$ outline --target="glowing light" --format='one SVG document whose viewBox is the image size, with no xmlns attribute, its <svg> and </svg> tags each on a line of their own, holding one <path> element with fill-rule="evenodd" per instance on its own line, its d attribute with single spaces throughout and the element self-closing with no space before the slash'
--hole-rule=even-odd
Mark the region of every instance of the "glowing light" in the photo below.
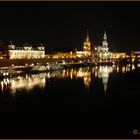
<svg viewBox="0 0 140 140">
<path fill-rule="evenodd" d="M 132 58 L 132 63 L 134 63 L 135 59 L 136 58 Z"/>
<path fill-rule="evenodd" d="M 132 65 L 128 64 L 127 63 L 126 70 L 126 71 L 130 71 L 130 66 Z"/>
<path fill-rule="evenodd" d="M 31 66 L 34 66 L 34 63 L 32 63 Z"/>
<path fill-rule="evenodd" d="M 10 88 L 10 92 L 12 96 L 15 96 L 16 95 L 16 91 L 19 89 L 22 89 L 27 90 L 27 91 L 32 89 L 36 86 L 37 86 L 41 88 L 45 87 L 45 75 L 47 74 L 42 75 L 38 74 L 39 75 L 26 75 L 26 77 L 23 77 L 19 76 L 15 78 L 11 78 L 10 81 L 8 78 L 4 78 L 0 83 L 2 92 L 5 92 L 6 88 L 5 90 L 4 85 L 7 89 L 8 86 Z"/>
<path fill-rule="evenodd" d="M 72 72 L 71 70 L 70 75 L 71 81 L 73 78 L 73 70 Z"/>
<path fill-rule="evenodd" d="M 136 67 L 140 67 L 140 63 L 136 65 L 138 66 Z"/>
<path fill-rule="evenodd" d="M 122 68 L 122 72 L 125 73 L 126 71 L 126 69 L 124 65 Z"/>
<path fill-rule="evenodd" d="M 117 66 L 117 72 L 119 72 L 119 66 Z"/>
<path fill-rule="evenodd" d="M 88 75 L 83 77 L 85 87 L 88 89 L 89 89 L 91 81 L 91 77 L 90 72 Z"/>
<path fill-rule="evenodd" d="M 114 70 L 113 69 L 111 66 L 100 66 L 99 69 L 98 74 L 98 78 L 102 78 L 103 83 L 104 87 L 104 91 L 106 92 L 107 88 L 107 86 L 109 74 L 110 73 Z"/>
<path fill-rule="evenodd" d="M 136 69 L 135 68 L 135 65 L 133 63 L 132 65 L 132 70 Z"/>
<path fill-rule="evenodd" d="M 116 67 L 113 63 L 112 67 Z"/>
</svg>

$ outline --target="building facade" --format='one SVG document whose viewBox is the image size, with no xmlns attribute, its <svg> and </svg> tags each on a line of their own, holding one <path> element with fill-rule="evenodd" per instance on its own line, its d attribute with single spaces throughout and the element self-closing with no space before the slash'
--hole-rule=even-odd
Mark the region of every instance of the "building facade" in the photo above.
<svg viewBox="0 0 140 140">
<path fill-rule="evenodd" d="M 118 52 L 120 53 L 115 52 L 117 53 L 112 53 L 112 59 L 115 59 L 126 58 L 126 53 L 124 52 Z"/>
<path fill-rule="evenodd" d="M 87 52 L 91 52 L 91 44 L 89 40 L 89 36 L 87 31 L 87 33 L 86 40 L 84 42 L 83 51 Z"/>
<path fill-rule="evenodd" d="M 11 44 L 9 45 L 8 46 L 8 55 L 9 59 L 35 59 L 44 58 L 45 56 L 45 49 L 43 45 L 40 46 L 36 48 L 32 48 L 32 46 L 15 47 L 15 45 Z"/>
<path fill-rule="evenodd" d="M 83 50 L 81 51 L 76 51 L 76 56 L 79 57 L 87 57 L 91 56 L 91 43 L 89 39 L 89 35 L 87 30 L 87 35 L 83 45 Z"/>
<path fill-rule="evenodd" d="M 111 58 L 112 54 L 113 53 L 109 52 L 108 42 L 107 37 L 107 36 L 106 32 L 104 32 L 102 44 L 102 46 L 99 46 L 95 49 L 97 50 L 97 54 L 100 58 L 102 60 L 106 60 Z"/>
<path fill-rule="evenodd" d="M 76 58 L 76 56 L 75 52 L 69 51 L 71 52 L 59 52 L 51 54 L 47 54 L 46 57 L 47 58 L 53 58 L 57 59 L 70 58 Z"/>
</svg>

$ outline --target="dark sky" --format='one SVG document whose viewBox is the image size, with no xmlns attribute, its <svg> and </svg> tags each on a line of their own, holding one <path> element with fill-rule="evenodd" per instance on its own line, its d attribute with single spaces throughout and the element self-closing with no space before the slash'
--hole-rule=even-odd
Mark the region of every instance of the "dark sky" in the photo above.
<svg viewBox="0 0 140 140">
<path fill-rule="evenodd" d="M 140 2 L 79 2 L 0 2 L 0 40 L 3 40 L 5 42 L 12 40 L 16 44 L 22 44 L 27 42 L 34 45 L 40 43 L 44 43 L 47 51 L 64 50 L 68 50 L 81 49 L 86 32 L 87 28 L 89 31 L 90 39 L 94 47 L 95 44 L 100 45 L 101 43 L 104 30 L 106 30 L 108 36 L 109 46 L 110 50 L 115 51 L 123 51 L 140 50 Z"/>
</svg>

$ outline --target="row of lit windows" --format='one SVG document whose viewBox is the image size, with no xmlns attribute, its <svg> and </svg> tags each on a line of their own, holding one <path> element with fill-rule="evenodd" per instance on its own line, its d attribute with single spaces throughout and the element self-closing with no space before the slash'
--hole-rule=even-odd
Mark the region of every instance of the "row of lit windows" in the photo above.
<svg viewBox="0 0 140 140">
<path fill-rule="evenodd" d="M 45 52 L 43 51 L 26 51 L 28 52 L 22 51 L 17 52 L 19 51 L 9 51 L 9 55 L 10 59 L 23 58 L 43 58 L 45 54 Z"/>
<path fill-rule="evenodd" d="M 31 54 L 22 54 L 24 53 L 20 54 L 15 54 L 17 53 L 13 54 L 15 53 L 9 55 L 14 56 L 32 56 L 36 55 L 34 56 L 39 55 L 40 56 L 41 55 L 45 55 L 43 53 Z"/>
<path fill-rule="evenodd" d="M 45 53 L 43 52 L 10 52 L 10 55 L 30 55 L 31 53 L 31 55 L 35 54 L 42 55 Z"/>
</svg>

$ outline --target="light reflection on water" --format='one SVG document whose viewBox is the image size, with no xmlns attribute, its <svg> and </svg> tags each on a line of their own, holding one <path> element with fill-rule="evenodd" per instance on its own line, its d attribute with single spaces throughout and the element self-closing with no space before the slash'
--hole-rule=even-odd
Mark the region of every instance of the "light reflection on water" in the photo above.
<svg viewBox="0 0 140 140">
<path fill-rule="evenodd" d="M 20 90 L 24 92 L 24 90 L 29 91 L 30 91 L 35 87 L 37 86 L 39 88 L 45 88 L 46 84 L 46 80 L 52 78 L 60 79 L 64 79 L 75 80 L 79 78 L 83 80 L 84 85 L 86 89 L 89 89 L 91 84 L 92 79 L 97 78 L 101 79 L 103 84 L 105 93 L 106 93 L 107 87 L 108 82 L 109 74 L 114 71 L 115 72 L 119 72 L 124 73 L 131 70 L 131 69 L 134 70 L 136 66 L 128 64 L 127 66 L 121 66 L 123 67 L 112 65 L 114 66 L 104 66 L 86 67 L 74 68 L 68 69 L 64 69 L 60 71 L 55 71 L 51 73 L 44 73 L 33 75 L 17 76 L 19 77 L 13 78 L 9 78 L 11 79 L 6 78 L 0 81 L 0 86 L 1 94 L 10 93 L 10 95 L 15 96 L 17 91 Z"/>
<path fill-rule="evenodd" d="M 1 93 L 5 93 L 7 90 L 5 89 L 9 88 L 10 93 L 13 97 L 16 94 L 17 90 L 21 90 L 25 91 L 23 90 L 29 91 L 31 90 L 36 86 L 40 87 L 38 88 L 43 88 L 45 87 L 45 83 L 46 79 L 45 78 L 46 74 L 45 73 L 41 74 L 33 75 L 19 76 L 15 78 L 8 79 L 8 78 L 3 79 L 0 83 L 1 89 Z"/>
</svg>

